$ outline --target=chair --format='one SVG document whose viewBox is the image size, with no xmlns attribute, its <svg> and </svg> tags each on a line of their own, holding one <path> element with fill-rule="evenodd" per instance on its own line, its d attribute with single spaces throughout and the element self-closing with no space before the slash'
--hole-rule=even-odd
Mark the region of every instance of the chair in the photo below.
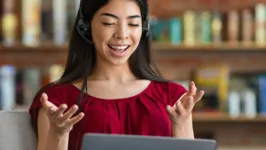
<svg viewBox="0 0 266 150">
<path fill-rule="evenodd" d="M 24 111 L 0 111 L 0 150 L 37 150 L 37 138 L 35 133 L 34 132 L 30 122 L 30 117 L 28 112 L 23 110 Z"/>
</svg>

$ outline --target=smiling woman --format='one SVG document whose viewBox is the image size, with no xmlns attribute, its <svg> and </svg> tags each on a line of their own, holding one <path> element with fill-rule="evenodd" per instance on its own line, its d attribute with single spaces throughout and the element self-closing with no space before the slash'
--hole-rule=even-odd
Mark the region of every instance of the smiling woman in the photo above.
<svg viewBox="0 0 266 150">
<path fill-rule="evenodd" d="M 75 25 L 70 42 L 67 65 L 61 78 L 56 82 L 51 83 L 41 89 L 34 99 L 29 111 L 30 113 L 33 125 L 38 135 L 38 150 L 71 150 L 80 149 L 81 144 L 81 140 L 84 134 L 89 133 L 128 134 L 139 135 L 162 136 L 168 136 L 184 138 L 194 138 L 193 132 L 191 112 L 195 103 L 201 99 L 203 91 L 198 92 L 193 81 L 192 81 L 188 92 L 182 85 L 164 79 L 155 68 L 151 61 L 150 55 L 149 40 L 148 6 L 146 0 L 81 0 L 80 10 L 77 16 Z"/>
</svg>

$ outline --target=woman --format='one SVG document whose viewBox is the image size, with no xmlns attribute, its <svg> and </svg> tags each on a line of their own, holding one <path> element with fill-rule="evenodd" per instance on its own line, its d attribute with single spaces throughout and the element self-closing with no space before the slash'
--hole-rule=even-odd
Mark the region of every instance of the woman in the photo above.
<svg viewBox="0 0 266 150">
<path fill-rule="evenodd" d="M 183 138 L 194 138 L 191 113 L 193 107 L 196 102 L 200 100 L 203 95 L 203 90 L 197 93 L 195 85 L 192 81 L 188 92 L 180 85 L 168 81 L 162 78 L 151 66 L 149 47 L 148 9 L 146 0 L 82 0 L 79 12 L 70 42 L 69 52 L 67 64 L 61 79 L 55 83 L 51 83 L 40 91 L 35 98 L 29 110 L 32 118 L 32 122 L 38 134 L 38 150 L 71 150 L 80 149 L 82 137 L 85 133 L 135 134 L 136 135 L 169 136 Z"/>
</svg>

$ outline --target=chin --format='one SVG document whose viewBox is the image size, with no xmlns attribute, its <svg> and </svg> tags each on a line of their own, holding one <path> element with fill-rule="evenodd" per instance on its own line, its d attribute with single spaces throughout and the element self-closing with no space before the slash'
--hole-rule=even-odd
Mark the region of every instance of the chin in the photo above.
<svg viewBox="0 0 266 150">
<path fill-rule="evenodd" d="M 128 59 L 126 58 L 122 59 L 118 59 L 114 60 L 113 59 L 108 61 L 110 62 L 109 63 L 115 66 L 123 66 L 128 64 Z"/>
</svg>

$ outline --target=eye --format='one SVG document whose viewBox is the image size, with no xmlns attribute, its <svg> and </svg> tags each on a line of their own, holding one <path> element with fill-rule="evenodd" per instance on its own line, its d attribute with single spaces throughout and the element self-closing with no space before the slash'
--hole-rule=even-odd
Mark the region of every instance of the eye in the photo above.
<svg viewBox="0 0 266 150">
<path fill-rule="evenodd" d="M 110 26 L 115 24 L 113 23 L 111 23 L 103 22 L 101 23 L 105 26 Z"/>
<path fill-rule="evenodd" d="M 138 27 L 140 25 L 138 24 L 128 24 L 133 27 Z"/>
</svg>

